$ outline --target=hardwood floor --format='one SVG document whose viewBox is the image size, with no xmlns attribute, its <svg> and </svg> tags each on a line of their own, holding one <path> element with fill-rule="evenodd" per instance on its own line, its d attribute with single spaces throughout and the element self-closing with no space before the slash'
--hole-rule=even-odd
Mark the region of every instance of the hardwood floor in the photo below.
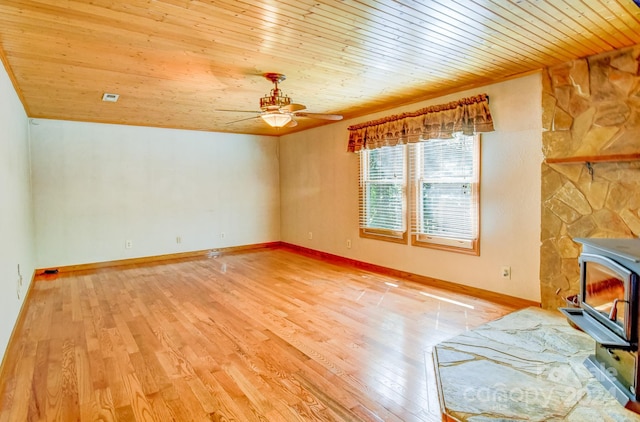
<svg viewBox="0 0 640 422">
<path fill-rule="evenodd" d="M 6 357 L 0 390 L 0 422 L 31 421 L 291 421 L 313 420 L 334 421 L 440 421 L 431 356 L 432 345 L 517 309 L 517 305 L 500 304 L 309 257 L 281 247 L 215 257 L 39 276 L 35 281 L 20 324 Z"/>
</svg>

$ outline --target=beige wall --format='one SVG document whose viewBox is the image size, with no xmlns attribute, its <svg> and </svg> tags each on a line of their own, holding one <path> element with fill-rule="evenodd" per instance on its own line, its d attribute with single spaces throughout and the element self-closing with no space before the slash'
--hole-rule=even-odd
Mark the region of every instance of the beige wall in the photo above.
<svg viewBox="0 0 640 422">
<path fill-rule="evenodd" d="M 280 240 L 280 216 L 278 138 L 140 127 L 35 119 L 31 125 L 34 197 L 38 267 L 70 265 L 276 241 Z M 125 240 L 132 240 L 132 249 L 125 248 Z"/>
<path fill-rule="evenodd" d="M 541 130 L 541 81 L 539 73 L 474 90 L 467 91 L 348 121 L 281 137 L 280 142 L 281 216 L 283 241 L 334 254 L 401 270 L 537 301 L 540 299 L 539 268 Z M 482 135 L 481 226 L 481 255 L 477 257 L 360 238 L 358 234 L 358 155 L 346 152 L 349 125 L 392 114 L 450 101 L 483 92 L 490 96 L 490 106 L 495 122 L 495 131 Z M 500 278 L 500 267 L 512 266 L 512 280 Z M 347 248 L 347 239 L 352 240 L 352 249 Z"/>
<path fill-rule="evenodd" d="M 579 277 L 578 256 L 582 247 L 572 239 L 579 237 L 640 237 L 640 161 L 617 161 L 593 164 L 593 178 L 584 163 L 542 165 L 542 208 L 541 283 L 543 307 L 552 309 L 564 304 L 563 297 L 579 293 Z M 567 63 L 548 69 L 543 77 L 543 147 L 547 158 L 567 158 L 579 156 L 593 156 L 593 160 L 619 154 L 640 153 L 640 45 Z"/>
<path fill-rule="evenodd" d="M 2 237 L 0 244 L 0 357 L 3 355 L 33 274 L 35 257 L 33 242 L 33 219 L 31 197 L 29 153 L 28 119 L 3 66 L 0 64 L 0 233 Z M 18 285 L 22 275 L 22 286 Z"/>
</svg>

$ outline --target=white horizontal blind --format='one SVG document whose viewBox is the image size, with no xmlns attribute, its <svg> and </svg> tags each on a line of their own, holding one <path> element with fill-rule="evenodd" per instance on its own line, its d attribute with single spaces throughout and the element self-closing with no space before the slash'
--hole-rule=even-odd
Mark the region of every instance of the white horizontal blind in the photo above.
<svg viewBox="0 0 640 422">
<path fill-rule="evenodd" d="M 406 153 L 404 144 L 392 147 L 386 147 L 370 150 L 364 150 L 360 152 L 361 157 L 360 170 L 360 228 L 365 230 L 372 229 L 376 231 L 387 232 L 391 235 L 402 235 L 406 230 Z"/>
<path fill-rule="evenodd" d="M 479 178 L 477 136 L 465 136 L 461 135 L 451 139 L 434 139 L 412 145 L 411 158 L 413 199 L 412 210 L 412 230 L 418 241 L 434 243 L 465 248 L 471 248 L 478 235 L 478 182 Z"/>
</svg>

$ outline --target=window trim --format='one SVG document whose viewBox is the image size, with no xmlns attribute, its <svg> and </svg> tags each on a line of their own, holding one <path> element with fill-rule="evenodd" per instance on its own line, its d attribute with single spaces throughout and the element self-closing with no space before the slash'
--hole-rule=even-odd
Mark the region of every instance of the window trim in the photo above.
<svg viewBox="0 0 640 422">
<path fill-rule="evenodd" d="M 411 245 L 414 246 L 478 256 L 480 255 L 481 215 L 481 154 L 481 138 L 479 134 L 473 135 L 475 139 L 474 167 L 476 168 L 476 180 L 472 183 L 473 189 L 473 195 L 477 198 L 475 202 L 476 210 L 476 214 L 477 234 L 476 239 L 470 240 L 439 238 L 433 237 L 423 233 L 415 233 L 413 228 L 416 227 L 417 209 L 419 198 L 419 182 L 414 174 L 414 168 L 410 169 L 409 177 L 413 177 L 410 183 L 411 190 L 410 194 L 411 206 L 410 204 L 412 234 L 411 235 Z M 414 164 L 414 153 L 410 153 L 410 165 Z M 456 246 L 456 243 L 464 243 L 470 244 L 467 246 Z M 437 241 L 428 241 L 429 238 L 439 239 Z"/>
</svg>

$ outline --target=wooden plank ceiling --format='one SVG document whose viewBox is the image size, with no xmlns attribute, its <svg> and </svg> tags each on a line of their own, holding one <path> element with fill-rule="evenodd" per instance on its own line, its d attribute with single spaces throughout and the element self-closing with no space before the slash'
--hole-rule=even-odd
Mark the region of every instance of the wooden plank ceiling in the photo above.
<svg viewBox="0 0 640 422">
<path fill-rule="evenodd" d="M 569 60 L 640 43 L 640 8 L 629 0 L 211 0 L 33 0 L 0 0 L 0 54 L 29 116 L 33 117 L 257 134 L 278 135 L 331 122 L 300 117 L 297 128 L 274 130 L 257 118 L 231 124 L 227 122 L 254 116 L 250 114 L 215 111 L 219 109 L 259 111 L 259 98 L 269 93 L 273 85 L 262 76 L 266 72 L 284 73 L 288 78 L 279 86 L 294 102 L 305 104 L 310 112 L 342 114 L 350 118 L 474 86 L 479 86 Z M 100 101 L 104 92 L 120 94 L 117 104 Z"/>
</svg>

